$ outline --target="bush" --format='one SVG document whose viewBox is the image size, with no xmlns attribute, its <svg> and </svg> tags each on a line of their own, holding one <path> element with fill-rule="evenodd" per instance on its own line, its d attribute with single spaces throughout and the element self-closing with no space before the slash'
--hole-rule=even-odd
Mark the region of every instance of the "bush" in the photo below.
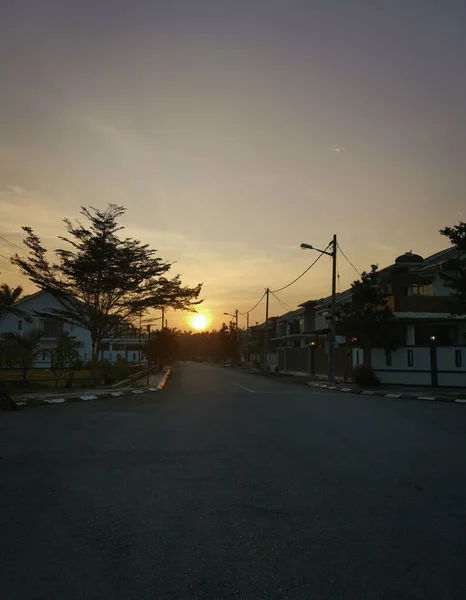
<svg viewBox="0 0 466 600">
<path fill-rule="evenodd" d="M 372 367 L 365 364 L 361 364 L 354 367 L 353 372 L 353 381 L 357 384 L 361 386 L 380 386 L 380 380 L 376 375 Z"/>
<path fill-rule="evenodd" d="M 99 361 L 97 367 L 99 371 L 100 378 L 103 379 L 106 385 L 111 384 L 129 377 L 131 373 L 131 369 L 127 361 L 123 359 L 113 364 L 106 359 Z"/>
</svg>

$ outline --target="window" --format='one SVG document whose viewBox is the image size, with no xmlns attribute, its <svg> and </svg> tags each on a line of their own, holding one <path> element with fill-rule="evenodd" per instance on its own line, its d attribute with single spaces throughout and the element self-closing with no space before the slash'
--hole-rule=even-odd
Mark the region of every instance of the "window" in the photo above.
<svg viewBox="0 0 466 600">
<path fill-rule="evenodd" d="M 22 320 L 18 320 L 18 331 L 22 331 L 23 322 Z"/>
<path fill-rule="evenodd" d="M 84 361 L 87 361 L 87 353 L 84 353 Z"/>
<path fill-rule="evenodd" d="M 136 353 L 133 353 L 133 361 L 136 361 Z"/>
<path fill-rule="evenodd" d="M 460 349 L 456 349 L 455 352 L 455 367 L 460 368 L 462 367 L 462 350 Z"/>
<path fill-rule="evenodd" d="M 392 355 L 390 350 L 387 350 L 385 354 L 386 362 L 386 366 L 392 366 Z"/>
<path fill-rule="evenodd" d="M 356 353 L 356 365 L 359 365 L 360 363 L 360 359 L 359 350 L 357 350 Z"/>
<path fill-rule="evenodd" d="M 108 355 L 108 359 L 111 360 L 112 360 L 112 353 L 109 353 Z"/>
<path fill-rule="evenodd" d="M 69 329 L 70 331 L 74 331 L 74 324 L 70 324 Z"/>
<path fill-rule="evenodd" d="M 62 333 L 63 333 L 64 329 L 64 325 L 62 321 L 48 319 L 43 321 L 43 328 L 44 336 L 50 338 L 59 338 Z"/>
<path fill-rule="evenodd" d="M 45 361 L 47 359 L 46 354 L 44 351 L 42 354 L 42 360 Z"/>
<path fill-rule="evenodd" d="M 425 282 L 421 284 L 413 284 L 412 289 L 412 291 L 413 295 L 432 296 L 434 295 L 432 282 Z"/>
<path fill-rule="evenodd" d="M 413 350 L 409 349 L 407 351 L 407 359 L 408 367 L 413 367 L 414 360 L 413 359 Z"/>
</svg>

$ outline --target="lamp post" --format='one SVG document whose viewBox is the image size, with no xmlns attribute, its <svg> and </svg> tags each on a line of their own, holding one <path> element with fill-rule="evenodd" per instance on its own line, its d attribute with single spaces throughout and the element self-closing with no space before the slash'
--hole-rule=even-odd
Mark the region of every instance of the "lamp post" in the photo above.
<svg viewBox="0 0 466 600">
<path fill-rule="evenodd" d="M 304 249 L 314 250 L 322 254 L 325 254 L 332 257 L 332 283 L 331 306 L 331 319 L 330 328 L 329 351 L 328 374 L 328 378 L 330 382 L 334 382 L 335 378 L 335 327 L 336 305 L 336 281 L 337 261 L 336 263 L 337 255 L 337 237 L 334 233 L 331 243 L 330 241 L 331 251 L 317 249 L 311 245 L 303 243 L 299 246 Z"/>
</svg>

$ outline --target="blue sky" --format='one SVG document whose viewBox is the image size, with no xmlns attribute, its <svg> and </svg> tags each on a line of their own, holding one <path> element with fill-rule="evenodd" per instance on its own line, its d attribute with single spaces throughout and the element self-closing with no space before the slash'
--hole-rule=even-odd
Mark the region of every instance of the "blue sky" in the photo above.
<svg viewBox="0 0 466 600">
<path fill-rule="evenodd" d="M 446 246 L 437 229 L 464 217 L 466 180 L 466 4 L 456 1 L 216 0 L 116 1 L 19 0 L 1 3 L 0 14 L 0 235 L 19 244 L 22 224 L 31 225 L 51 248 L 55 247 L 62 217 L 75 217 L 81 205 L 105 206 L 112 201 L 128 207 L 125 223 L 129 232 L 158 249 L 164 259 L 173 260 L 186 283 L 204 282 L 205 310 L 217 325 L 224 311 L 248 310 L 268 286 L 281 287 L 311 264 L 312 254 L 298 250 L 302 241 L 325 246 L 335 231 L 347 256 L 361 270 L 375 262 L 383 266 L 408 249 L 426 255 Z M 289 305 L 329 294 L 330 266 L 325 258 L 304 278 L 281 295 Z M 342 258 L 339 271 L 342 290 L 352 281 L 356 273 Z M 0 259 L 2 278 L 14 284 L 22 281 L 4 259 Z M 278 304 L 270 306 L 272 314 L 284 311 Z M 175 316 L 172 323 L 183 325 L 183 316 Z M 2 244 L 0 253 L 10 255 L 8 245 Z M 260 309 L 250 319 L 262 320 Z"/>
</svg>

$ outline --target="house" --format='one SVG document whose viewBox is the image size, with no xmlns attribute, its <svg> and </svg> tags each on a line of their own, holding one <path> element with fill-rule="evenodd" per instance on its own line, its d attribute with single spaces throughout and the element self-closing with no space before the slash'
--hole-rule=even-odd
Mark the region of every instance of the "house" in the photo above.
<svg viewBox="0 0 466 600">
<path fill-rule="evenodd" d="M 384 349 L 372 349 L 372 364 L 382 382 L 424 385 L 466 385 L 466 318 L 452 315 L 452 291 L 445 287 L 440 274 L 447 260 L 457 254 L 457 248 L 449 248 L 424 259 L 415 253 L 408 252 L 396 258 L 394 263 L 378 271 L 375 282 L 386 295 L 387 302 L 394 312 L 393 327 L 398 349 L 387 353 Z M 330 330 L 331 296 L 316 300 L 310 300 L 300 304 L 297 310 L 284 314 L 277 320 L 276 337 L 271 340 L 276 346 L 278 369 L 284 371 L 293 371 L 325 376 L 328 372 L 328 338 Z M 335 371 L 337 377 L 349 377 L 353 367 L 364 360 L 363 351 L 358 345 L 358 340 L 336 336 Z M 337 306 L 351 301 L 351 288 L 336 295 Z"/>
<path fill-rule="evenodd" d="M 50 351 L 54 349 L 61 334 L 67 332 L 79 342 L 79 358 L 85 362 L 91 360 L 92 354 L 92 343 L 89 331 L 76 325 L 69 324 L 54 318 L 46 318 L 37 316 L 37 312 L 44 312 L 51 309 L 58 309 L 63 308 L 50 292 L 42 290 L 25 297 L 18 301 L 14 306 L 25 312 L 26 316 L 22 318 L 14 316 L 10 316 L 0 321 L 0 336 L 7 332 L 23 334 L 37 330 L 44 332 L 39 345 L 42 351 L 37 356 L 35 363 L 35 368 L 50 368 L 51 356 Z M 114 362 L 124 357 L 129 362 L 144 362 L 145 358 L 141 349 L 147 338 L 131 325 L 125 323 L 114 330 L 114 336 L 104 339 L 99 348 L 101 358 Z"/>
</svg>

